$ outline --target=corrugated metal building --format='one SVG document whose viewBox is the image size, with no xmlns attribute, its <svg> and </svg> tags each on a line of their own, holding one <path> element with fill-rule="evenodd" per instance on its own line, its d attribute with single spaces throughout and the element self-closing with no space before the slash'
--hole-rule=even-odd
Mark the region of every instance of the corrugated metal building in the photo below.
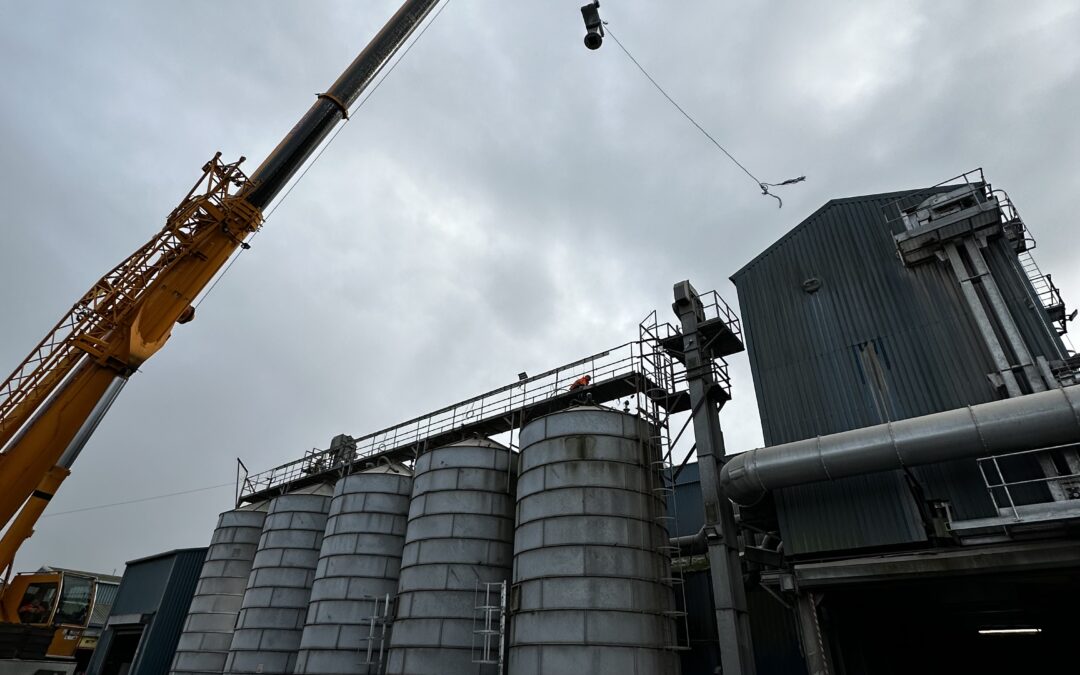
<svg viewBox="0 0 1080 675">
<path fill-rule="evenodd" d="M 894 202 L 924 189 L 831 200 L 731 277 L 736 286 L 766 445 L 773 445 L 999 399 L 987 374 L 996 369 L 951 271 L 943 263 L 905 267 L 897 256 L 893 235 L 905 230 Z M 901 470 L 779 490 L 775 495 L 775 508 L 787 556 L 804 557 L 844 550 L 907 546 L 928 540 L 912 489 Z M 984 255 L 1033 354 L 1060 361 L 1066 352 L 1008 241 L 1003 237 L 989 241 Z M 914 479 L 928 499 L 947 500 L 957 520 L 997 515 L 973 459 L 911 469 Z"/>
<path fill-rule="evenodd" d="M 97 647 L 87 669 L 87 675 L 164 675 L 168 672 L 206 553 L 206 547 L 176 550 L 128 562 L 113 606 Z"/>
</svg>

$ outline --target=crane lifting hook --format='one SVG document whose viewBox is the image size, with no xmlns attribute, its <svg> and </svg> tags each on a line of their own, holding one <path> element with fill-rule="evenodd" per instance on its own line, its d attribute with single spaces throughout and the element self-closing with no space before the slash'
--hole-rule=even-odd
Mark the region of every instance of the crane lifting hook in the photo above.
<svg viewBox="0 0 1080 675">
<path fill-rule="evenodd" d="M 581 11 L 587 32 L 584 41 L 585 46 L 591 50 L 596 50 L 601 46 L 604 35 L 603 23 L 599 14 L 599 0 L 594 0 L 592 3 L 582 6 Z"/>
</svg>

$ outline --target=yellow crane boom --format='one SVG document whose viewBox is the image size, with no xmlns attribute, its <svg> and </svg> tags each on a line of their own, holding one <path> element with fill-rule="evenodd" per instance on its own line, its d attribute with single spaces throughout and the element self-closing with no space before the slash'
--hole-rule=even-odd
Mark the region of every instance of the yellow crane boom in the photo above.
<svg viewBox="0 0 1080 675">
<path fill-rule="evenodd" d="M 107 408 L 129 375 L 164 345 L 176 323 L 192 319 L 194 298 L 262 221 L 261 211 L 244 200 L 253 187 L 237 163 L 221 163 L 220 153 L 203 167 L 203 174 L 157 235 L 95 284 L 73 307 L 0 387 L 0 442 L 6 445 L 0 460 L 0 520 L 6 523 L 24 506 L 21 516 L 11 524 L 0 548 L 0 564 L 10 564 L 14 551 L 6 548 L 30 535 L 33 524 L 67 474 L 76 454 L 92 430 L 85 427 L 89 420 L 96 426 L 95 409 Z"/>
<path fill-rule="evenodd" d="M 203 168 L 202 175 L 156 236 L 92 286 L 0 386 L 0 524 L 7 527 L 0 544 L 0 571 L 9 570 L 14 556 L 64 479 L 76 457 L 130 375 L 165 344 L 174 326 L 193 319 L 195 298 L 262 223 L 264 210 L 347 113 L 349 109 L 439 0 L 406 0 L 403 5 L 327 91 L 317 96 L 317 100 L 249 179 L 240 169 L 243 160 L 226 164 L 218 153 Z"/>
</svg>

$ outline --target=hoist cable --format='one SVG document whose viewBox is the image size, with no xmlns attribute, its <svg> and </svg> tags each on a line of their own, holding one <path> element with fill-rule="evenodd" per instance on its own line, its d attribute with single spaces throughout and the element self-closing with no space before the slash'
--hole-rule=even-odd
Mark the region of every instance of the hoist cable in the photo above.
<svg viewBox="0 0 1080 675">
<path fill-rule="evenodd" d="M 778 207 L 782 207 L 782 201 L 780 197 L 770 192 L 769 187 L 779 187 L 798 183 L 806 180 L 805 175 L 775 183 L 762 181 L 734 156 L 681 106 L 667 92 L 630 52 L 610 29 L 605 21 L 606 34 L 610 36 L 629 59 L 665 99 L 710 141 L 717 148 L 747 175 L 761 190 L 763 195 L 771 197 L 778 201 Z"/>
<path fill-rule="evenodd" d="M 268 210 L 262 222 L 262 227 L 266 225 L 272 215 L 291 193 L 296 186 L 333 142 L 356 112 L 366 104 L 433 24 L 450 3 L 451 0 L 446 0 L 389 67 L 384 75 L 372 86 L 367 94 L 344 118 L 342 122 L 307 164 L 282 195 Z M 195 304 L 196 309 L 207 298 L 220 281 L 240 257 L 238 253 L 225 266 Z M 245 243 L 249 243 L 261 230 L 252 234 Z M 248 248 L 242 248 L 241 253 Z"/>
</svg>

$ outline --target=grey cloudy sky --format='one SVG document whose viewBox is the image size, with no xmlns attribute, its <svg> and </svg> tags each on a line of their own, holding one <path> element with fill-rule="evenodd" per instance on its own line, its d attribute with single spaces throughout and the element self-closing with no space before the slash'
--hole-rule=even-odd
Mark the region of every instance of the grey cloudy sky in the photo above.
<svg viewBox="0 0 1080 675">
<path fill-rule="evenodd" d="M 592 53 L 581 45 L 580 1 L 455 0 L 296 188 L 190 324 L 178 328 L 169 346 L 134 377 L 50 507 L 50 513 L 231 482 L 237 455 L 255 470 L 287 461 L 343 432 L 359 435 L 512 381 L 520 370 L 536 372 L 636 337 L 636 323 L 655 307 L 667 317 L 672 283 L 684 278 L 736 301 L 727 276 L 830 198 L 925 186 L 978 166 L 1013 197 L 1039 242 L 1037 258 L 1073 302 L 1080 302 L 1074 199 L 1080 191 L 1080 8 L 1069 1 L 833 2 L 603 2 L 602 12 L 618 35 L 677 99 L 764 180 L 807 174 L 807 183 L 786 190 L 781 211 L 656 93 L 612 42 Z M 0 0 L 0 313 L 0 365 L 7 373 L 90 284 L 154 233 L 216 149 L 229 158 L 247 155 L 252 169 L 393 12 L 397 2 L 41 2 Z M 45 518 L 16 561 L 21 571 L 48 564 L 111 571 L 134 557 L 207 542 L 217 513 L 229 507 L 229 487 L 185 496 Z M 762 442 L 744 355 L 733 360 L 735 399 L 722 414 L 730 449 L 745 450 Z"/>
</svg>

